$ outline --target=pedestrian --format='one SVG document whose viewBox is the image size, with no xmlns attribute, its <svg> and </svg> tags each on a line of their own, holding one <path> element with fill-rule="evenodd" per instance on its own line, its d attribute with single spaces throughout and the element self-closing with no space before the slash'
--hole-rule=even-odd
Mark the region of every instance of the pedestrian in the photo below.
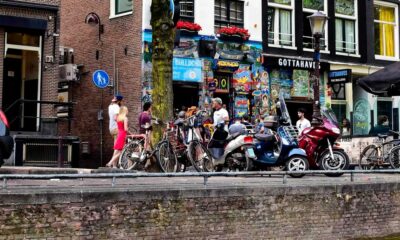
<svg viewBox="0 0 400 240">
<path fill-rule="evenodd" d="M 224 127 L 225 131 L 228 131 L 229 117 L 228 111 L 222 107 L 223 105 L 222 99 L 220 98 L 213 98 L 212 103 L 213 104 L 212 106 L 215 110 L 213 116 L 213 123 L 215 128 L 218 124 L 224 124 Z"/>
<path fill-rule="evenodd" d="M 121 106 L 120 109 L 119 114 L 118 114 L 116 119 L 118 130 L 117 139 L 115 142 L 114 147 L 114 151 L 113 155 L 111 159 L 106 165 L 108 167 L 116 168 L 118 164 L 118 160 L 121 154 L 125 144 L 125 140 L 128 130 L 128 120 L 127 116 L 128 114 L 128 110 L 126 106 Z"/>
<path fill-rule="evenodd" d="M 123 98 L 123 96 L 119 95 L 115 95 L 111 101 L 111 102 L 108 108 L 109 120 L 109 129 L 110 133 L 113 138 L 115 144 L 116 138 L 117 140 L 118 129 L 117 125 L 116 118 L 119 112 L 120 108 Z"/>
<path fill-rule="evenodd" d="M 389 118 L 385 115 L 379 115 L 378 118 L 378 124 L 376 125 L 371 129 L 369 134 L 372 135 L 384 134 L 388 134 L 390 129 L 389 124 Z"/>
<path fill-rule="evenodd" d="M 341 135 L 343 136 L 347 136 L 351 135 L 351 126 L 350 122 L 347 118 L 343 118 L 342 122 L 341 131 Z"/>
<path fill-rule="evenodd" d="M 303 131 L 303 130 L 309 127 L 311 127 L 310 121 L 307 119 L 305 117 L 306 110 L 303 108 L 299 108 L 298 111 L 298 115 L 299 119 L 296 124 L 296 126 L 299 132 L 299 134 L 300 136 Z"/>
<path fill-rule="evenodd" d="M 149 102 L 145 102 L 143 106 L 143 111 L 140 113 L 138 121 L 139 125 L 139 132 L 140 134 L 144 134 L 146 133 L 146 129 L 143 127 L 147 124 L 151 124 L 151 108 L 152 104 Z"/>
</svg>

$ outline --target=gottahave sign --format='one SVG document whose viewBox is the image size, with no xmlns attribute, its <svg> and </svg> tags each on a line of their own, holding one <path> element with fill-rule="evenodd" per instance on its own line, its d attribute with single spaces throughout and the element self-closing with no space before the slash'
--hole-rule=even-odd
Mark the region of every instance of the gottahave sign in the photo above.
<svg viewBox="0 0 400 240">
<path fill-rule="evenodd" d="M 173 80 L 175 81 L 196 82 L 202 82 L 202 60 L 198 59 L 190 58 L 182 58 L 174 57 L 173 60 Z"/>
<path fill-rule="evenodd" d="M 341 69 L 343 70 L 339 70 L 329 71 L 328 76 L 328 83 L 334 84 L 337 83 L 344 83 L 351 82 L 351 79 L 352 73 L 351 69 Z"/>
</svg>

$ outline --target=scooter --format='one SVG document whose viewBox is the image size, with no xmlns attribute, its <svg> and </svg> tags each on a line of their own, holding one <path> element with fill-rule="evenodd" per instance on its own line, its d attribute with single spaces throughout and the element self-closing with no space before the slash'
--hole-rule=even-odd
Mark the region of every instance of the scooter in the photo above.
<svg viewBox="0 0 400 240">
<path fill-rule="evenodd" d="M 333 110 L 328 108 L 323 108 L 321 111 L 322 119 L 320 119 L 321 125 L 304 129 L 299 138 L 299 146 L 306 151 L 307 156 L 311 168 L 325 170 L 347 170 L 350 164 L 349 157 L 345 151 L 335 141 L 339 138 L 340 134 L 339 124 Z M 333 173 L 326 173 L 327 176 L 340 176 L 343 174 Z"/>
<path fill-rule="evenodd" d="M 254 142 L 256 159 L 254 159 L 254 164 L 257 168 L 264 169 L 275 166 L 282 166 L 288 171 L 296 171 L 301 172 L 297 174 L 291 174 L 292 177 L 302 177 L 306 174 L 301 173 L 309 169 L 309 164 L 306 153 L 303 149 L 299 148 L 297 140 L 297 129 L 292 124 L 283 98 L 281 95 L 279 101 L 281 115 L 280 119 L 276 116 L 271 116 L 267 117 L 267 121 L 264 121 L 264 125 L 268 132 L 261 134 L 255 134 L 255 140 Z"/>
<path fill-rule="evenodd" d="M 215 171 L 250 171 L 252 168 L 252 163 L 256 157 L 254 153 L 253 136 L 246 134 L 245 125 L 243 131 L 227 133 L 224 129 L 224 124 L 218 124 L 211 138 L 209 143 L 205 145 L 195 141 L 192 141 L 189 147 L 189 157 L 192 162 L 192 165 L 199 171 L 206 171 L 210 172 Z"/>
</svg>

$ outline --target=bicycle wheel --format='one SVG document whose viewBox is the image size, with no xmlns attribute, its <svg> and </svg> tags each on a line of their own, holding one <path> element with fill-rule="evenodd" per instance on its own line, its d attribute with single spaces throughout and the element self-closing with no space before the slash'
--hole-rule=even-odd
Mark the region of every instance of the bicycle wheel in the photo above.
<svg viewBox="0 0 400 240">
<path fill-rule="evenodd" d="M 378 150 L 376 146 L 374 145 L 369 145 L 363 150 L 360 156 L 359 164 L 359 168 L 363 170 L 369 170 L 373 169 L 377 166 L 378 162 Z"/>
<path fill-rule="evenodd" d="M 158 144 L 158 152 L 156 155 L 157 161 L 160 168 L 163 172 L 177 172 L 178 166 L 178 161 L 175 153 L 170 143 L 166 141 L 164 141 Z"/>
<path fill-rule="evenodd" d="M 136 169 L 139 167 L 140 163 L 140 157 L 143 152 L 143 146 L 141 142 L 137 141 L 132 141 L 125 145 L 125 146 L 123 150 L 119 159 L 119 165 L 121 169 L 123 169 L 130 170 L 135 168 Z"/>
<path fill-rule="evenodd" d="M 198 141 L 194 140 L 196 141 L 191 141 L 188 147 L 188 157 L 196 171 L 201 172 L 210 172 L 214 171 L 214 167 L 212 161 L 212 157 L 208 150 L 207 150 L 205 146 Z"/>
<path fill-rule="evenodd" d="M 395 146 L 390 150 L 389 161 L 392 168 L 396 169 L 400 168 L 400 146 Z"/>
</svg>

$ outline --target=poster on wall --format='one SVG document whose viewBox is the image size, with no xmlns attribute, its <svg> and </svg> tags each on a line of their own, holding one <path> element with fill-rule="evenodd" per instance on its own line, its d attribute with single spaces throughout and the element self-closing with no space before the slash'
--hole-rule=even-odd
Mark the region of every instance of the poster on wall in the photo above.
<svg viewBox="0 0 400 240">
<path fill-rule="evenodd" d="M 243 117 L 244 115 L 248 115 L 248 100 L 246 96 L 239 96 L 235 97 L 234 105 L 234 109 L 235 117 Z"/>
<path fill-rule="evenodd" d="M 142 73 L 143 71 L 142 78 L 142 101 L 143 103 L 152 101 L 152 97 L 151 96 L 153 88 L 152 69 L 153 65 L 152 64 L 152 43 L 144 40 L 143 45 L 143 50 L 142 69 Z"/>
<path fill-rule="evenodd" d="M 250 92 L 252 83 L 251 74 L 251 73 L 249 70 L 239 69 L 233 73 L 233 79 L 232 84 L 233 82 L 233 88 L 235 89 L 236 93 L 241 93 L 246 94 Z"/>
<path fill-rule="evenodd" d="M 309 89 L 310 86 L 309 81 L 309 71 L 307 70 L 300 70 L 296 69 L 294 70 L 293 71 L 293 92 L 292 96 L 295 97 L 309 97 L 310 94 Z"/>
<path fill-rule="evenodd" d="M 368 100 L 367 99 L 361 98 L 356 101 L 354 105 L 353 120 L 354 121 L 353 126 L 353 134 L 356 135 L 368 135 L 370 126 L 369 128 L 370 123 L 369 116 L 370 112 Z"/>
</svg>

